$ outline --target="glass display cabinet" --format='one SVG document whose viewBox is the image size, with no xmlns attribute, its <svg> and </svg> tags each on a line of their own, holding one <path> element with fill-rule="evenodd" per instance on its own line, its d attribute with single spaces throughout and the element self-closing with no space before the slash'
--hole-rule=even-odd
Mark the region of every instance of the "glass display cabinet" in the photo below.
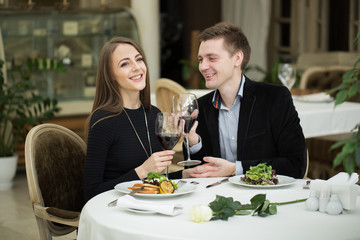
<svg viewBox="0 0 360 240">
<path fill-rule="evenodd" d="M 140 38 L 136 20 L 130 10 L 126 8 L 115 10 L 106 10 L 100 11 L 89 10 L 67 11 L 38 11 L 34 10 L 21 12 L 22 11 L 0 11 L 0 24 L 3 40 L 7 72 L 8 72 L 8 81 L 11 81 L 11 72 L 15 72 L 17 66 L 24 65 L 28 59 L 33 60 L 37 58 L 39 63 L 54 61 L 61 62 L 66 72 L 50 71 L 40 71 L 32 75 L 31 79 L 36 87 L 36 90 L 42 95 L 57 98 L 59 102 L 88 101 L 92 100 L 95 92 L 95 80 L 99 53 L 102 47 L 107 41 L 116 36 L 123 36 L 131 38 L 140 43 Z M 49 64 L 40 65 L 40 67 L 49 66 Z"/>
</svg>

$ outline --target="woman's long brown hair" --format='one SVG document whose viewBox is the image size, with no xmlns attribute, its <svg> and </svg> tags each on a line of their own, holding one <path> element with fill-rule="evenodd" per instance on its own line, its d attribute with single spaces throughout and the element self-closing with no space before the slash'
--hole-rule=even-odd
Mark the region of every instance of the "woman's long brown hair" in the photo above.
<svg viewBox="0 0 360 240">
<path fill-rule="evenodd" d="M 113 76 L 112 59 L 112 55 L 114 51 L 119 44 L 128 44 L 133 46 L 142 56 L 147 69 L 146 76 L 146 85 L 144 89 L 140 91 L 140 100 L 147 109 L 150 109 L 151 105 L 150 94 L 150 86 L 149 71 L 148 66 L 144 52 L 140 46 L 140 45 L 131 39 L 123 37 L 117 37 L 112 39 L 104 45 L 99 55 L 99 60 L 96 78 L 96 91 L 93 105 L 92 110 L 90 114 L 85 123 L 85 137 L 87 140 L 89 129 L 94 126 L 90 126 L 91 117 L 96 111 L 100 109 L 108 111 L 114 113 L 114 114 L 105 118 L 100 119 L 98 122 L 107 118 L 119 115 L 122 111 L 124 106 L 122 97 L 120 91 L 120 87 L 117 81 Z"/>
</svg>

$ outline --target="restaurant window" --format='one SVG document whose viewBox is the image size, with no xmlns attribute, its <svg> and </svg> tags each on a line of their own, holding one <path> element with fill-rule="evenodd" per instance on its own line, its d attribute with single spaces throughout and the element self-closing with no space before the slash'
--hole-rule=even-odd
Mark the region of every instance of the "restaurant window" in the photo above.
<svg viewBox="0 0 360 240">
<path fill-rule="evenodd" d="M 350 36 L 349 29 L 349 22 L 350 18 L 349 16 L 351 11 L 350 4 L 350 0 L 344 0 L 340 1 L 336 0 L 329 0 L 329 16 L 328 41 L 328 51 L 349 51 L 350 49 L 349 39 L 354 39 Z"/>
<path fill-rule="evenodd" d="M 300 21 L 305 23 L 306 27 L 304 31 L 304 36 L 306 36 L 302 48 L 304 52 L 323 52 L 328 50 L 329 44 L 327 40 L 328 39 L 329 17 L 329 0 L 305 0 L 304 13 L 300 12 L 299 14 L 302 18 Z"/>
<path fill-rule="evenodd" d="M 296 29 L 297 29 L 295 6 L 294 3 L 297 1 L 289 0 L 273 0 L 273 10 L 272 15 L 274 32 L 272 33 L 274 38 L 275 52 L 276 57 L 284 57 L 292 59 L 297 53 Z"/>
<path fill-rule="evenodd" d="M 354 44 L 354 39 L 360 31 L 360 0 L 344 0 L 340 1 L 336 0 L 272 0 L 271 18 L 268 45 L 268 69 L 271 69 L 276 59 L 285 55 L 295 62 L 299 55 L 306 52 L 318 53 L 323 52 L 337 51 L 354 52 L 360 52 L 360 46 Z"/>
</svg>

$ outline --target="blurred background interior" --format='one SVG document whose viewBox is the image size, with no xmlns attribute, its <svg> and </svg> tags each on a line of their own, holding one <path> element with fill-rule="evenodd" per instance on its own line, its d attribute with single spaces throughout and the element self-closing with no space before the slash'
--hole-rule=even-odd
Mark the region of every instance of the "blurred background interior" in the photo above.
<svg viewBox="0 0 360 240">
<path fill-rule="evenodd" d="M 102 45 L 114 36 L 126 36 L 138 41 L 144 49 L 149 63 L 152 91 L 157 80 L 161 78 L 168 78 L 188 89 L 204 89 L 204 82 L 197 69 L 198 33 L 204 29 L 220 21 L 229 21 L 242 28 L 249 40 L 252 50 L 249 66 L 245 73 L 254 80 L 282 84 L 273 73 L 279 60 L 286 59 L 296 65 L 299 78 L 292 91 L 300 94 L 328 90 L 340 83 L 343 73 L 352 67 L 360 50 L 354 43 L 355 35 L 360 32 L 360 0 L 180 0 L 33 0 L 0 0 L 0 59 L 5 60 L 4 69 L 6 80 L 11 81 L 18 72 L 17 68 L 25 66 L 27 61 L 35 62 L 52 61 L 60 62 L 66 72 L 46 71 L 31 72 L 26 76 L 22 76 L 33 82 L 38 93 L 58 100 L 61 110 L 54 119 L 49 121 L 69 128 L 82 137 L 84 136 L 84 122 L 90 111 L 94 94 L 98 55 Z M 38 239 L 36 225 L 29 202 L 24 165 L 24 142 L 19 142 L 16 148 L 19 157 L 14 185 L 10 190 L 0 191 L 0 239 Z M 306 139 L 309 151 L 310 163 L 308 177 L 326 179 L 343 170 L 340 166 L 333 170 L 332 162 L 338 150 L 329 151 L 330 146 L 335 142 L 349 136 L 347 133 Z M 304 73 L 314 71 L 313 67 L 323 67 L 322 72 L 316 72 L 309 85 L 300 87 L 300 81 Z"/>
</svg>

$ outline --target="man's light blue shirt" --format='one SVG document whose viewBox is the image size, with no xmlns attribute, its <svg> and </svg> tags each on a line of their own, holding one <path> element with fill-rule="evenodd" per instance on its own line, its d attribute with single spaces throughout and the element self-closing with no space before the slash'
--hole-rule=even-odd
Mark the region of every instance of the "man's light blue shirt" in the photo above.
<svg viewBox="0 0 360 240">
<path fill-rule="evenodd" d="M 230 109 L 221 104 L 221 98 L 220 94 L 218 90 L 215 91 L 213 98 L 213 106 L 219 110 L 219 115 L 218 119 L 219 123 L 219 136 L 220 150 L 221 158 L 225 159 L 236 164 L 236 174 L 238 175 L 243 174 L 243 169 L 241 161 L 237 161 L 237 137 L 239 121 L 239 116 L 241 104 L 241 99 L 243 95 L 245 79 L 244 75 L 242 75 L 242 79 L 240 85 L 237 95 L 231 108 Z M 202 142 L 201 137 L 199 143 L 191 147 L 190 150 L 191 154 L 198 152 L 202 146 Z"/>
</svg>

